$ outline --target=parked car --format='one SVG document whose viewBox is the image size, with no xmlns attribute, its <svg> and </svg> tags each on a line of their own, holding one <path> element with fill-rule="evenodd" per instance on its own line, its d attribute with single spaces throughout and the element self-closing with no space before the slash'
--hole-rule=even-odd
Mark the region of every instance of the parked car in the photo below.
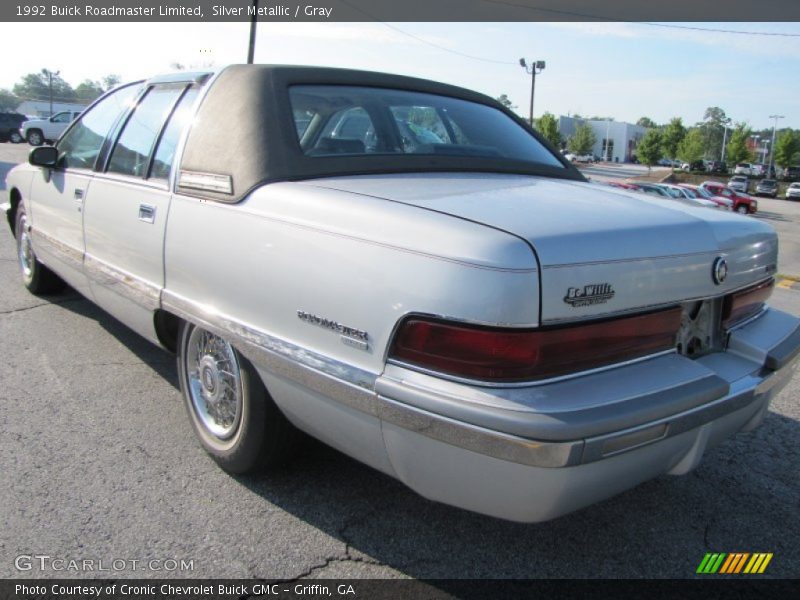
<svg viewBox="0 0 800 600">
<path fill-rule="evenodd" d="M 708 208 L 721 209 L 725 210 L 725 206 L 721 206 L 717 203 L 700 195 L 692 189 L 674 184 L 656 184 L 669 193 L 673 198 Z"/>
<path fill-rule="evenodd" d="M 776 199 L 778 192 L 778 182 L 773 179 L 763 179 L 757 184 L 755 194 L 757 196 L 762 196 L 762 195 L 771 197 Z"/>
<path fill-rule="evenodd" d="M 787 200 L 800 199 L 800 182 L 794 182 L 796 183 L 791 183 L 788 187 L 785 192 L 785 197 Z"/>
<path fill-rule="evenodd" d="M 782 177 L 783 181 L 794 181 L 800 179 L 800 167 L 788 167 L 783 170 Z"/>
<path fill-rule="evenodd" d="M 685 162 L 681 165 L 681 169 L 687 171 L 706 171 L 706 163 L 701 160 L 690 162 Z"/>
<path fill-rule="evenodd" d="M 594 162 L 594 155 L 590 154 L 584 154 L 582 155 L 569 152 L 564 157 L 572 162 L 581 163 L 590 163 Z"/>
<path fill-rule="evenodd" d="M 22 138 L 26 140 L 30 145 L 37 146 L 41 145 L 47 142 L 52 142 L 56 140 L 75 118 L 76 118 L 82 113 L 73 111 L 61 111 L 48 118 L 42 119 L 32 119 L 24 122 L 20 127 L 19 132 Z"/>
<path fill-rule="evenodd" d="M 757 212 L 758 208 L 758 203 L 753 197 L 734 190 L 716 181 L 706 181 L 700 185 L 714 195 L 730 199 L 733 203 L 733 210 L 741 214 L 753 214 Z"/>
<path fill-rule="evenodd" d="M 0 142 L 6 142 L 19 143 L 23 140 L 20 134 L 19 129 L 22 123 L 27 120 L 26 116 L 21 114 L 10 112 L 2 112 L 0 115 Z"/>
<path fill-rule="evenodd" d="M 734 175 L 728 182 L 728 187 L 738 192 L 747 193 L 749 186 L 749 181 L 746 176 L 738 175 Z"/>
<path fill-rule="evenodd" d="M 712 173 L 726 174 L 728 171 L 726 163 L 721 161 L 713 160 L 706 163 L 706 171 Z"/>
<path fill-rule="evenodd" d="M 741 175 L 750 176 L 754 175 L 752 163 L 737 163 L 734 169 L 734 175 Z"/>
<path fill-rule="evenodd" d="M 636 187 L 637 185 L 638 191 L 648 194 L 664 198 L 668 198 L 672 199 L 673 197 L 668 191 L 658 184 L 652 183 L 637 182 Z"/>
<path fill-rule="evenodd" d="M 716 203 L 719 208 L 730 211 L 733 211 L 734 203 L 730 198 L 720 196 L 716 196 L 706 189 L 698 185 L 679 183 L 678 186 L 691 190 L 697 194 L 698 196 Z"/>
<path fill-rule="evenodd" d="M 184 72 L 121 86 L 96 101 L 52 146 L 38 147 L 8 175 L 6 212 L 14 232 L 22 282 L 32 293 L 52 293 L 66 282 L 136 331 L 177 354 L 178 377 L 189 420 L 203 448 L 225 469 L 237 474 L 275 465 L 289 457 L 299 429 L 399 480 L 427 498 L 505 519 L 540 522 L 622 492 L 662 473 L 685 474 L 696 466 L 707 448 L 764 420 L 771 398 L 787 383 L 800 358 L 800 320 L 767 305 L 777 267 L 778 237 L 768 223 L 591 184 L 518 116 L 487 96 L 443 84 L 378 73 L 316 68 L 234 65 L 212 74 Z M 410 141 L 392 123 L 396 120 L 421 128 Z M 246 102 L 253 112 L 231 120 L 231 108 Z M 82 427 L 105 428 L 106 420 L 83 419 Z M 352 115 L 366 116 L 368 122 L 339 127 Z M 170 456 L 165 464 L 181 465 L 181 457 Z"/>
</svg>

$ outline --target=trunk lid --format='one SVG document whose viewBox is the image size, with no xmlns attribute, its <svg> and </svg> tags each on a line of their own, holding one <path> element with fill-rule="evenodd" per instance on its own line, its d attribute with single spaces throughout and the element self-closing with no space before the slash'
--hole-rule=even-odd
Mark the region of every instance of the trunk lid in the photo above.
<svg viewBox="0 0 800 600">
<path fill-rule="evenodd" d="M 331 178 L 309 181 L 304 184 L 373 196 L 459 217 L 511 233 L 531 243 L 541 267 L 542 322 L 552 322 L 587 318 L 721 295 L 774 274 L 777 262 L 777 236 L 770 226 L 754 219 L 694 205 L 676 200 L 661 199 L 589 183 L 567 181 L 528 176 L 492 174 L 442 174 L 432 173 Z M 714 281 L 711 270 L 718 257 L 727 261 L 727 278 L 721 284 Z"/>
</svg>

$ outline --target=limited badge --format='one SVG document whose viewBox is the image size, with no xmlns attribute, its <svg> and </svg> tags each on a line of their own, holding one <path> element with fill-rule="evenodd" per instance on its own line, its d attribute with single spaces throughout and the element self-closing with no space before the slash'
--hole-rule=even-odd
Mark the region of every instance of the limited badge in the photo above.
<svg viewBox="0 0 800 600">
<path fill-rule="evenodd" d="M 611 284 L 607 283 L 600 283 L 587 285 L 581 288 L 570 287 L 566 295 L 563 300 L 574 307 L 586 306 L 605 303 L 616 294 Z"/>
</svg>

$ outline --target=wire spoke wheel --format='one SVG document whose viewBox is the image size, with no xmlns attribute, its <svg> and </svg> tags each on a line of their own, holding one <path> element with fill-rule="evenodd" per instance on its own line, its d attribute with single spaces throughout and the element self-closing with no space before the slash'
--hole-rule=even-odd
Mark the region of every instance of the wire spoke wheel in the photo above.
<svg viewBox="0 0 800 600">
<path fill-rule="evenodd" d="M 186 350 L 186 371 L 188 383 L 188 390 L 194 411 L 200 422 L 207 431 L 220 440 L 226 440 L 232 437 L 240 426 L 242 415 L 243 395 L 241 369 L 235 352 L 231 345 L 218 336 L 199 328 L 194 328 L 189 337 Z"/>
</svg>

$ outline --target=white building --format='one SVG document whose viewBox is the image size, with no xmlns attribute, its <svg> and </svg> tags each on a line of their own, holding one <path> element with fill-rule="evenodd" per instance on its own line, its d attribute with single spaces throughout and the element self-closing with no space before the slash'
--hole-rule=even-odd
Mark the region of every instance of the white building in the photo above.
<svg viewBox="0 0 800 600">
<path fill-rule="evenodd" d="M 86 108 L 87 104 L 61 102 L 55 101 L 51 104 L 53 109 L 51 114 L 49 100 L 25 100 L 17 107 L 16 112 L 26 115 L 45 118 L 62 111 L 81 112 Z"/>
<path fill-rule="evenodd" d="M 612 162 L 630 162 L 635 152 L 636 145 L 645 135 L 647 128 L 634 124 L 623 122 L 600 120 L 590 120 L 571 117 L 560 116 L 558 122 L 559 131 L 566 142 L 574 133 L 579 125 L 585 123 L 591 127 L 595 134 L 597 141 L 592 151 L 593 155 Z M 606 143 L 607 139 L 609 144 L 606 150 Z"/>
</svg>

